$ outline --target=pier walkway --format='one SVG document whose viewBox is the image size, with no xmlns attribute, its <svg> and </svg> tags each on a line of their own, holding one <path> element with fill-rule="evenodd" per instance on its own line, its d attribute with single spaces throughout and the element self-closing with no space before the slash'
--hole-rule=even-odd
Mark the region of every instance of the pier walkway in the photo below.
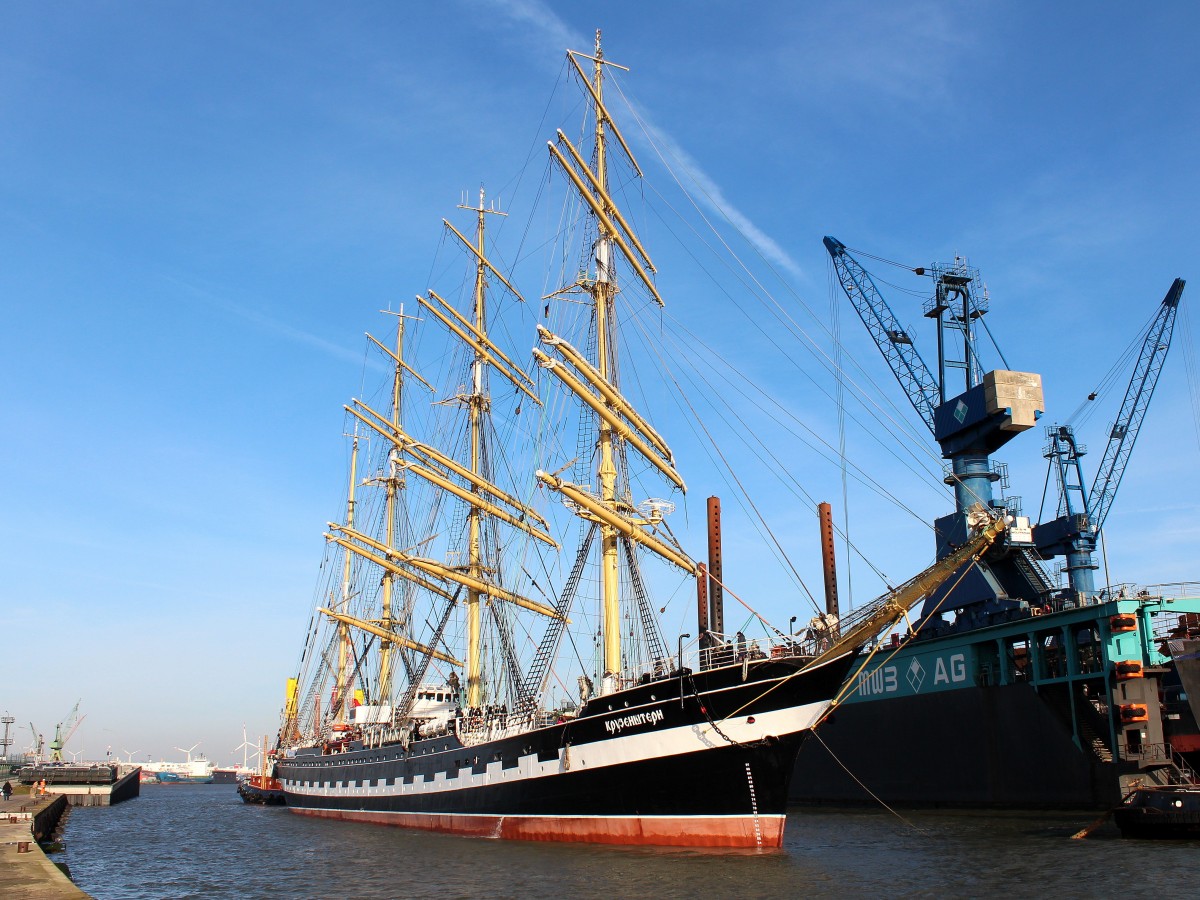
<svg viewBox="0 0 1200 900">
<path fill-rule="evenodd" d="M 48 840 L 67 806 L 67 797 L 50 795 L 45 798 L 32 799 L 23 790 L 6 802 L 0 799 L 0 896 L 8 900 L 23 900 L 27 898 L 90 898 L 87 894 L 74 885 L 63 871 L 50 861 L 37 843 L 35 836 Z"/>
</svg>

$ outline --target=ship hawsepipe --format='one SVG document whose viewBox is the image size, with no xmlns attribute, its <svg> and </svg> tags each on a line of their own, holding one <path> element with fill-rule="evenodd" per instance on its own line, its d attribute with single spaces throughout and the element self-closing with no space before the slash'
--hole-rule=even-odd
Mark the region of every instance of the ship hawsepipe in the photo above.
<svg viewBox="0 0 1200 900">
<path fill-rule="evenodd" d="M 718 847 L 781 847 L 788 791 L 795 759 L 808 730 L 821 718 L 846 676 L 855 654 L 851 651 L 801 672 L 808 659 L 794 657 L 754 660 L 693 673 L 687 671 L 589 700 L 577 717 L 467 746 L 453 732 L 416 741 L 330 754 L 317 747 L 302 748 L 276 764 L 289 809 L 302 814 L 480 836 L 518 839 Z"/>
</svg>

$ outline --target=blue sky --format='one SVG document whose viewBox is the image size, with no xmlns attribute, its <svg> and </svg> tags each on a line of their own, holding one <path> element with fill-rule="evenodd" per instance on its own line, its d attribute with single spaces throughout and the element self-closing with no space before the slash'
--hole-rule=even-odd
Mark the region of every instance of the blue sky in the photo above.
<svg viewBox="0 0 1200 900">
<path fill-rule="evenodd" d="M 964 254 L 983 271 L 993 300 L 989 323 L 1012 367 L 1044 375 L 1049 419 L 1066 418 L 1132 340 L 1176 275 L 1195 280 L 1199 64 L 1190 45 L 1200 17 L 1190 4 L 890 3 L 606 4 L 601 17 L 580 5 L 450 0 L 442 4 L 6 3 L 0 63 L 0 285 L 4 316 L 0 618 L 6 686 L 0 707 L 48 734 L 81 696 L 87 717 L 72 748 L 164 754 L 192 745 L 229 762 L 242 730 L 274 733 L 284 679 L 294 665 L 322 550 L 321 530 L 340 510 L 345 450 L 340 406 L 364 384 L 363 331 L 385 329 L 378 312 L 426 289 L 452 257 L 440 250 L 440 219 L 482 182 L 503 201 L 536 187 L 563 101 L 562 50 L 589 50 L 594 27 L 603 27 L 607 56 L 634 70 L 619 82 L 661 146 L 746 236 L 740 250 L 774 285 L 773 296 L 820 332 L 804 305 L 828 325 L 831 290 L 822 236 L 918 266 Z M 1186 300 L 1174 348 L 1107 529 L 1114 580 L 1149 583 L 1194 578 L 1197 425 L 1184 361 L 1194 352 Z M 732 338 L 731 361 L 765 381 L 818 432 L 837 438 L 836 409 L 810 398 L 810 384 L 762 350 L 738 298 L 712 291 L 648 213 L 669 312 L 713 344 Z M 899 497 L 912 516 L 861 491 L 850 495 L 851 532 L 865 554 L 895 581 L 925 565 L 933 547 L 925 521 L 945 511 L 941 496 L 864 432 L 847 429 L 848 452 Z M 850 308 L 838 295 L 844 347 L 899 415 L 915 419 Z M 810 511 L 775 503 L 770 513 L 811 588 L 821 583 Z M 1044 475 L 1040 432 L 1016 439 L 1003 454 L 1027 509 L 1036 508 Z M 755 572 L 749 589 L 777 619 L 801 612 L 790 588 Z M 731 569 L 751 569 L 756 540 L 727 503 Z M 800 459 L 796 463 L 811 493 L 838 502 L 838 474 Z M 1118 396 L 1080 429 L 1097 460 Z M 677 530 L 692 533 L 709 492 L 702 467 Z M 634 143 L 651 183 L 669 181 L 644 135 Z M 892 305 L 920 335 L 919 301 L 896 293 Z M 852 568 L 859 603 L 879 588 L 866 569 Z M 687 432 L 663 406 L 659 430 Z"/>
</svg>

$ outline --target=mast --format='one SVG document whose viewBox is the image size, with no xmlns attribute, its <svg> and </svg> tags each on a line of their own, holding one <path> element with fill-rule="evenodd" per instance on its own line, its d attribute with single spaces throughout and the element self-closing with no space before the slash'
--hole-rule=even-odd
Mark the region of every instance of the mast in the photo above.
<svg viewBox="0 0 1200 900">
<path fill-rule="evenodd" d="M 343 725 L 346 721 L 347 704 L 345 700 L 349 690 L 349 662 L 351 655 L 351 643 L 349 626 L 343 622 L 339 622 L 338 630 L 339 638 L 337 693 L 334 702 L 338 704 L 337 721 Z M 354 528 L 356 473 L 359 439 L 356 433 L 353 440 L 346 515 L 347 527 Z M 343 575 L 340 601 L 337 610 L 344 615 L 348 613 L 350 593 L 352 561 L 352 555 L 347 551 L 344 555 Z"/>
<path fill-rule="evenodd" d="M 647 649 L 654 660 L 665 658 L 666 650 L 649 614 L 634 556 L 633 543 L 645 547 L 693 575 L 697 564 L 654 532 L 671 505 L 663 501 L 647 501 L 644 510 L 633 506 L 628 486 L 621 481 L 626 453 L 631 450 L 655 467 L 682 491 L 686 487 L 675 469 L 673 455 L 661 436 L 639 415 L 619 389 L 615 302 L 619 289 L 614 265 L 619 253 L 655 302 L 664 305 L 650 274 L 656 271 L 645 249 L 608 191 L 608 157 L 610 140 L 615 140 L 639 177 L 642 173 L 603 100 L 604 67 L 616 65 L 604 59 L 600 33 L 597 29 L 594 56 L 568 50 L 568 59 L 589 95 L 594 109 L 593 167 L 559 129 L 556 142 L 547 143 L 550 154 L 594 216 L 597 230 L 592 252 L 596 272 L 549 296 L 576 291 L 587 292 L 594 308 L 595 362 L 588 361 L 577 349 L 547 329 L 539 327 L 539 337 L 559 358 L 535 348 L 533 357 L 597 416 L 596 470 L 597 494 L 544 472 L 537 473 L 540 483 L 560 493 L 577 515 L 600 526 L 600 591 L 602 650 L 601 694 L 618 691 L 625 663 L 622 656 L 620 562 L 623 550 L 646 635 Z M 589 75 L 577 60 L 588 59 L 594 64 Z"/>
<path fill-rule="evenodd" d="M 385 544 L 390 549 L 396 548 L 395 524 L 398 494 L 403 485 L 395 453 L 388 452 L 388 475 L 385 480 L 386 498 L 385 513 L 386 517 Z M 395 363 L 392 390 L 391 423 L 393 430 L 399 430 L 401 419 L 401 406 L 404 368 L 403 359 L 403 343 L 406 317 L 401 306 L 397 319 L 394 359 Z M 379 671 L 378 680 L 379 704 L 387 703 L 391 695 L 392 665 L 395 644 L 388 638 L 381 636 L 379 654 Z M 392 612 L 395 574 L 390 570 L 385 569 L 382 582 L 380 627 L 389 634 L 393 632 L 395 622 Z"/>
<path fill-rule="evenodd" d="M 619 532 L 611 524 L 601 524 L 602 631 L 604 644 L 602 693 L 607 694 L 617 689 L 617 679 L 622 669 L 621 650 L 619 579 Z M 597 347 L 597 368 L 602 379 L 611 383 L 615 381 L 615 358 L 610 358 L 610 319 L 616 288 L 611 253 L 611 236 L 604 222 L 597 220 L 598 236 L 595 248 L 597 276 L 591 290 L 594 303 Z M 603 104 L 603 60 L 600 31 L 597 29 L 592 89 L 597 100 L 595 107 L 595 147 L 597 188 L 602 198 L 606 192 L 607 171 Z M 610 424 L 602 419 L 599 424 L 599 458 L 597 471 L 602 504 L 615 510 L 617 497 L 617 474 L 613 450 L 613 432 Z"/>
<path fill-rule="evenodd" d="M 470 433 L 469 472 L 477 478 L 483 477 L 483 423 L 490 404 L 485 390 L 484 375 L 487 360 L 480 347 L 476 347 L 472 364 L 472 391 L 466 398 L 469 414 Z M 468 587 L 466 606 L 467 625 L 467 706 L 472 708 L 483 707 L 481 591 Z M 486 275 L 488 268 L 485 262 L 485 217 L 487 213 L 504 214 L 496 210 L 485 209 L 484 190 L 481 186 L 478 207 L 459 206 L 477 213 L 475 250 L 476 262 L 473 309 L 473 323 L 476 334 L 486 338 Z M 481 541 L 481 518 L 484 512 L 479 505 L 471 504 L 468 510 L 468 577 L 480 581 L 484 580 Z M 471 491 L 478 495 L 482 491 L 475 485 Z"/>
</svg>

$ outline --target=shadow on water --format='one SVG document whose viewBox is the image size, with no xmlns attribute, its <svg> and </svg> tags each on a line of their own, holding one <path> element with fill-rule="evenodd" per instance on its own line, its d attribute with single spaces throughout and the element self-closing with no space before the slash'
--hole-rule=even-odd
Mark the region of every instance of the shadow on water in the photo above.
<svg viewBox="0 0 1200 900">
<path fill-rule="evenodd" d="M 490 898 L 654 898 L 932 896 L 1107 896 L 1128 892 L 1135 883 L 1140 894 L 1192 894 L 1200 874 L 1197 844 L 1126 842 L 1111 828 L 1084 842 L 1069 837 L 1095 815 L 1054 813 L 904 812 L 902 819 L 883 811 L 796 808 L 789 817 L 783 850 L 756 852 L 530 843 L 475 839 L 308 818 L 277 807 L 246 806 L 228 785 L 147 785 L 140 798 L 109 809 L 75 809 L 65 836 L 65 858 L 79 887 L 101 900 L 166 900 L 170 898 Z"/>
</svg>

